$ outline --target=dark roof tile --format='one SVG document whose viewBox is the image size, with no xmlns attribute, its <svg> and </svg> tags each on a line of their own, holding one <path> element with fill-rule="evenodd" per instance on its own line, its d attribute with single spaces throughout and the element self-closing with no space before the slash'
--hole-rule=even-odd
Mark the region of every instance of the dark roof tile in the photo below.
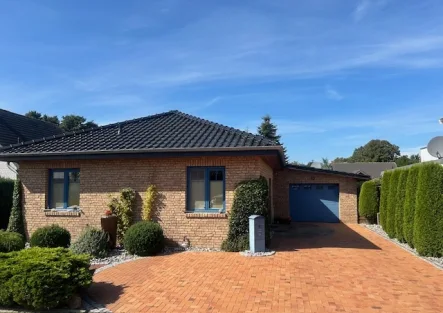
<svg viewBox="0 0 443 313">
<path fill-rule="evenodd" d="M 32 141 L 0 148 L 0 154 L 13 154 L 66 152 L 105 151 L 162 149 L 220 148 L 278 146 L 278 144 L 266 138 L 202 119 L 177 111 L 170 111 L 164 113 L 108 125 L 77 132 L 72 132 Z"/>
</svg>

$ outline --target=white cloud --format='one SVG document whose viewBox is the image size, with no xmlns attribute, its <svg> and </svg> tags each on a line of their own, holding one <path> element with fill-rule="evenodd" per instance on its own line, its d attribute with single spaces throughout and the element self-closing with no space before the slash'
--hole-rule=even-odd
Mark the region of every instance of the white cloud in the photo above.
<svg viewBox="0 0 443 313">
<path fill-rule="evenodd" d="M 343 97 L 337 90 L 332 87 L 328 85 L 325 88 L 325 92 L 327 97 L 330 99 L 334 100 L 339 101 L 343 99 Z"/>
<path fill-rule="evenodd" d="M 360 0 L 352 13 L 353 20 L 357 22 L 363 19 L 371 10 L 376 8 L 380 8 L 386 5 L 387 4 L 387 0 Z"/>
</svg>

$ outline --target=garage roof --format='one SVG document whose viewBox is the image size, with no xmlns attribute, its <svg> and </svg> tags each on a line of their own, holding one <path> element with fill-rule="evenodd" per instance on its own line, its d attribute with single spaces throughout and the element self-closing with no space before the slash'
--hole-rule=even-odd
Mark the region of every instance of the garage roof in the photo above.
<svg viewBox="0 0 443 313">
<path fill-rule="evenodd" d="M 371 178 L 369 175 L 353 173 L 351 173 L 340 171 L 326 169 L 322 169 L 305 166 L 297 165 L 287 165 L 285 168 L 296 170 L 312 172 L 324 174 L 329 174 L 342 176 L 363 180 L 370 180 Z"/>
</svg>

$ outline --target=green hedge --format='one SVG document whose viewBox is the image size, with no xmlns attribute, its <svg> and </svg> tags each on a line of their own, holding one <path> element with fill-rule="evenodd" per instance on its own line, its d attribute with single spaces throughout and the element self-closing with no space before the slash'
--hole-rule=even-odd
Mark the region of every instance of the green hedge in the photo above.
<svg viewBox="0 0 443 313">
<path fill-rule="evenodd" d="M 359 215 L 364 217 L 371 223 L 376 223 L 377 214 L 379 211 L 379 179 L 367 181 L 363 183 L 360 190 L 359 201 Z"/>
<path fill-rule="evenodd" d="M 395 234 L 397 239 L 401 242 L 405 242 L 405 240 L 403 232 L 403 228 L 404 220 L 403 220 L 405 200 L 406 191 L 406 187 L 409 171 L 409 169 L 400 169 L 401 173 L 399 179 L 397 189 L 397 198 L 395 212 Z"/>
<path fill-rule="evenodd" d="M 268 201 L 268 187 L 266 179 L 263 177 L 242 182 L 235 188 L 234 199 L 229 220 L 229 229 L 227 238 L 222 245 L 222 249 L 226 251 L 240 251 L 249 249 L 249 242 L 248 238 L 249 234 L 249 216 L 255 214 L 260 215 L 265 217 L 265 228 L 266 244 L 268 244 L 270 239 L 269 230 Z"/>
<path fill-rule="evenodd" d="M 419 172 L 418 185 L 416 199 L 415 217 L 413 239 L 414 245 L 417 251 L 421 255 L 438 257 L 443 255 L 443 167 L 435 163 L 422 164 Z"/>
<path fill-rule="evenodd" d="M 8 224 L 7 231 L 13 232 L 17 232 L 25 237 L 25 233 L 23 216 L 22 207 L 22 188 L 21 181 L 18 179 L 14 181 L 14 185 L 12 201 L 12 206 L 11 210 Z"/>
<path fill-rule="evenodd" d="M 2 230 L 0 230 L 0 252 L 6 253 L 7 252 L 18 251 L 25 248 L 25 241 L 24 237 L 20 234 L 13 232 L 6 232 Z"/>
<path fill-rule="evenodd" d="M 9 218 L 12 205 L 12 198 L 14 186 L 14 180 L 3 178 L 0 177 L 0 229 L 6 229 L 8 225 Z"/>
<path fill-rule="evenodd" d="M 391 178 L 392 174 L 392 171 L 387 171 L 386 173 L 385 171 L 381 180 L 380 199 L 380 223 L 382 226 L 384 230 L 386 230 L 387 208 L 387 202 L 389 197 L 390 183 Z"/>
<path fill-rule="evenodd" d="M 75 255 L 67 249 L 59 248 L 54 249 L 48 248 L 29 248 L 17 252 L 5 253 L 0 253 L 0 306 L 14 306 L 18 305 L 27 308 L 40 311 L 64 306 L 72 295 L 79 292 L 80 289 L 88 287 L 92 281 L 92 274 L 89 268 L 89 257 L 86 255 Z"/>
<path fill-rule="evenodd" d="M 389 193 L 387 201 L 386 220 L 385 222 L 386 226 L 385 230 L 390 238 L 395 238 L 395 212 L 397 201 L 397 193 L 399 178 L 400 180 L 401 170 L 394 170 L 390 179 L 389 188 Z"/>
<path fill-rule="evenodd" d="M 405 199 L 404 205 L 403 224 L 403 237 L 410 247 L 414 247 L 413 241 L 414 219 L 416 203 L 416 198 L 418 183 L 418 178 L 421 167 L 420 165 L 414 165 L 409 170 L 409 174 L 407 179 Z"/>
</svg>

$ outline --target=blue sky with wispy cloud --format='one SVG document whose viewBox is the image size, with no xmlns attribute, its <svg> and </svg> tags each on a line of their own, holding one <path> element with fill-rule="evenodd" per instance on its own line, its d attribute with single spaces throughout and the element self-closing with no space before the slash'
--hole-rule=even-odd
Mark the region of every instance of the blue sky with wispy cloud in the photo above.
<svg viewBox="0 0 443 313">
<path fill-rule="evenodd" d="M 350 155 L 354 148 L 374 138 L 386 139 L 400 146 L 403 153 L 416 152 L 434 136 L 443 132 L 443 127 L 436 122 L 443 113 L 443 0 L 328 0 L 179 1 L 175 0 L 145 1 L 2 1 L 0 13 L 0 107 L 21 113 L 31 110 L 60 115 L 74 113 L 86 116 L 101 124 L 177 109 L 224 124 L 254 132 L 264 114 L 269 113 L 279 128 L 291 159 L 301 161 Z"/>
</svg>

